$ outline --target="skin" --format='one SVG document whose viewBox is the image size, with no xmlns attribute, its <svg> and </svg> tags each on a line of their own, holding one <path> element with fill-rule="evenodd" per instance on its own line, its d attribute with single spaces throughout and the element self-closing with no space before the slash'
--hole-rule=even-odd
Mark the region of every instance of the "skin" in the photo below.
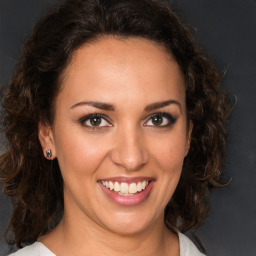
<svg viewBox="0 0 256 256">
<path fill-rule="evenodd" d="M 83 46 L 74 52 L 72 59 L 63 76 L 60 92 L 56 100 L 56 114 L 53 126 L 39 124 L 39 138 L 41 142 L 44 154 L 47 149 L 52 149 L 52 159 L 57 156 L 64 182 L 64 218 L 56 229 L 40 239 L 49 249 L 57 255 L 116 255 L 179 255 L 179 244 L 177 234 L 165 227 L 164 220 L 164 209 L 176 189 L 181 173 L 184 158 L 188 152 L 192 127 L 187 125 L 184 80 L 180 69 L 173 57 L 160 46 L 153 42 L 139 38 L 122 39 L 111 37 L 104 37 L 98 41 Z M 99 185 L 98 181 L 117 176 L 122 177 L 150 177 L 155 180 L 150 194 L 143 203 L 133 206 L 126 206 L 120 205 L 110 200 Z M 80 119 L 95 113 L 100 113 L 107 117 L 107 120 L 101 119 L 101 125 L 93 128 L 88 120 L 82 123 Z M 173 124 L 166 117 L 162 118 L 163 123 L 159 126 L 152 123 L 151 115 L 160 112 L 166 112 L 177 120 Z M 97 106 L 91 106 L 83 102 L 102 102 L 111 105 L 111 110 L 101 109 Z M 154 109 L 149 109 L 149 105 L 172 100 L 167 106 L 159 106 Z"/>
</svg>

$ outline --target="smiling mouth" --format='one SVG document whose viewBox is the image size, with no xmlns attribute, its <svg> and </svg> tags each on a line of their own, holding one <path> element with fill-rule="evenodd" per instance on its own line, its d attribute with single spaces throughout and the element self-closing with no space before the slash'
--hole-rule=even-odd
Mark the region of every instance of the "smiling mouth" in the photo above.
<svg viewBox="0 0 256 256">
<path fill-rule="evenodd" d="M 133 196 L 136 194 L 137 194 L 146 189 L 150 182 L 151 181 L 146 180 L 139 182 L 135 183 L 131 183 L 112 181 L 100 181 L 101 184 L 108 189 L 115 192 L 120 195 L 123 196 Z"/>
</svg>

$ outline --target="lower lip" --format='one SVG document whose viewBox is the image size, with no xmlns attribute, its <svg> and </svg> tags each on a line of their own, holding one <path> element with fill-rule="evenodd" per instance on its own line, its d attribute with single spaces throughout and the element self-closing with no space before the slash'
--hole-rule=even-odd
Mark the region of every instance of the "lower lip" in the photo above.
<svg viewBox="0 0 256 256">
<path fill-rule="evenodd" d="M 140 204 L 144 202 L 148 197 L 152 189 L 154 182 L 152 181 L 150 181 L 147 187 L 142 191 L 130 196 L 124 196 L 120 195 L 116 192 L 112 190 L 110 190 L 104 186 L 103 186 L 101 182 L 98 182 L 100 186 L 105 194 L 109 198 L 116 203 L 123 206 L 135 206 Z"/>
</svg>

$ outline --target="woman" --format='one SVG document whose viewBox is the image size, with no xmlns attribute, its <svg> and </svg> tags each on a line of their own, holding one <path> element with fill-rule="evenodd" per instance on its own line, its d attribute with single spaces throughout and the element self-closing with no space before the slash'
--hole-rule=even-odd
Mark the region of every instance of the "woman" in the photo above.
<svg viewBox="0 0 256 256">
<path fill-rule="evenodd" d="M 14 209 L 8 230 L 14 233 L 17 247 L 27 246 L 14 255 L 202 255 L 187 237 L 180 233 L 199 226 L 206 216 L 208 209 L 206 194 L 212 188 L 221 186 L 221 169 L 226 135 L 225 122 L 230 110 L 227 96 L 219 87 L 221 77 L 210 60 L 197 45 L 188 29 L 181 23 L 166 2 L 149 0 L 68 0 L 54 9 L 38 22 L 32 35 L 24 45 L 24 49 L 6 93 L 3 105 L 3 123 L 7 140 L 7 150 L 0 160 L 1 179 L 6 193 L 13 198 Z"/>
</svg>

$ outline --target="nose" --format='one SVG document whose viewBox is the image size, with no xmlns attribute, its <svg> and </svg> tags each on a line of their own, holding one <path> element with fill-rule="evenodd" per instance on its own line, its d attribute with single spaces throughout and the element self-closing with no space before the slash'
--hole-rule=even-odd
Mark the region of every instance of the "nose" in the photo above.
<svg viewBox="0 0 256 256">
<path fill-rule="evenodd" d="M 138 131 L 136 131 L 136 129 L 131 130 L 127 129 L 127 130 L 120 131 L 118 135 L 116 136 L 114 145 L 115 145 L 110 154 L 110 157 L 113 163 L 123 168 L 127 171 L 131 172 L 132 171 L 136 171 L 138 170 L 147 163 L 149 158 L 147 148 L 146 150 L 146 145 L 143 141 L 143 139 L 140 135 Z"/>
</svg>

